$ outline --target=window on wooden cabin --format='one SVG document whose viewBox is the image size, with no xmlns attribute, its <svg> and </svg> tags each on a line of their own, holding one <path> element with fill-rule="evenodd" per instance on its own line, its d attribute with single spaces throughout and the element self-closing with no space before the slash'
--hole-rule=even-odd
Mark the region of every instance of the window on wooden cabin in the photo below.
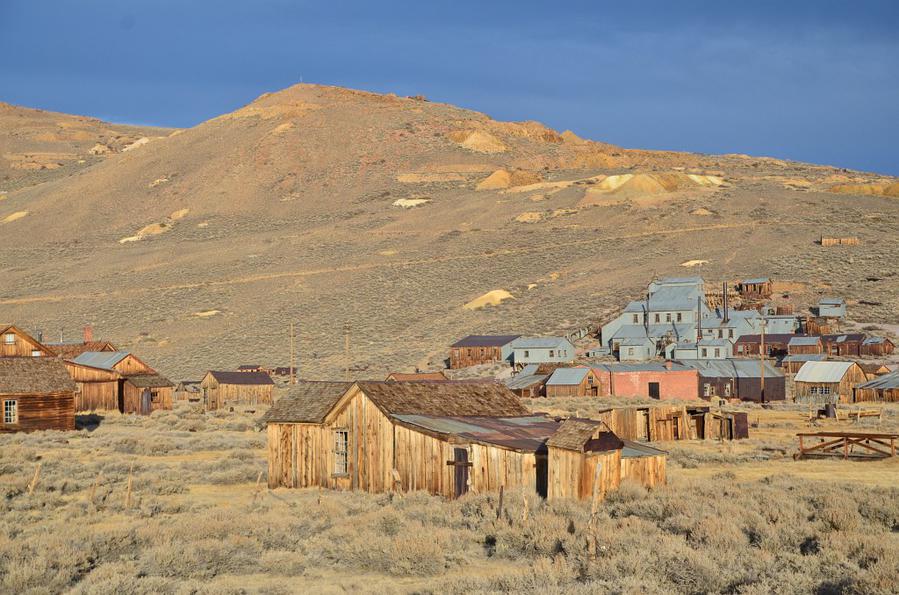
<svg viewBox="0 0 899 595">
<path fill-rule="evenodd" d="M 4 343 L 8 345 L 16 343 L 15 342 L 15 334 L 13 333 L 6 333 L 4 336 Z"/>
<path fill-rule="evenodd" d="M 708 397 L 712 396 L 713 392 L 712 389 L 712 385 L 709 383 L 705 383 L 703 388 L 703 392 L 704 396 Z"/>
<path fill-rule="evenodd" d="M 821 387 L 821 394 L 827 395 L 831 394 L 831 389 L 832 388 L 824 386 L 826 387 Z"/>
<path fill-rule="evenodd" d="M 151 402 L 154 403 L 158 403 L 160 399 L 159 391 L 157 390 L 151 390 Z"/>
<path fill-rule="evenodd" d="M 3 424 L 16 424 L 18 421 L 18 415 L 17 400 L 4 400 L 3 405 Z"/>
<path fill-rule="evenodd" d="M 632 347 L 628 347 L 628 355 L 634 355 L 634 348 Z"/>
<path fill-rule="evenodd" d="M 724 392 L 726 397 L 730 397 L 731 395 L 731 384 L 727 383 L 729 384 L 725 384 L 724 388 Z"/>
<path fill-rule="evenodd" d="M 335 438 L 335 458 L 334 475 L 346 475 L 348 472 L 348 430 L 336 430 L 334 434 Z"/>
</svg>

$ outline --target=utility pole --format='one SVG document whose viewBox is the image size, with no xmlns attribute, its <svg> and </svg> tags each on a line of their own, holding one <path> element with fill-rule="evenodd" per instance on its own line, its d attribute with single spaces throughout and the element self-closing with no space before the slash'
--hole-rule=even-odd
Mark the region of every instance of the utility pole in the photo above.
<svg viewBox="0 0 899 595">
<path fill-rule="evenodd" d="M 762 317 L 761 323 L 760 352 L 759 350 L 760 358 L 760 402 L 765 403 L 765 354 L 766 356 L 765 347 L 764 336 L 766 321 Z"/>
<path fill-rule="evenodd" d="M 348 321 L 344 325 L 344 336 L 345 342 L 344 346 L 345 368 L 345 381 L 350 382 L 350 325 Z"/>
</svg>

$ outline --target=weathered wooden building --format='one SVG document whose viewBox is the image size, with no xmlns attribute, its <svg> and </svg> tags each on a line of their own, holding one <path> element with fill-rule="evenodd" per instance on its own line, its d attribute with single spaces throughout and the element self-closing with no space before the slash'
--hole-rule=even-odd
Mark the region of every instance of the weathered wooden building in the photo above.
<svg viewBox="0 0 899 595">
<path fill-rule="evenodd" d="M 889 338 L 880 336 L 871 336 L 863 339 L 860 349 L 860 356 L 870 356 L 881 357 L 891 355 L 894 351 L 895 345 Z"/>
<path fill-rule="evenodd" d="M 733 352 L 736 357 L 757 357 L 760 353 L 762 338 L 761 334 L 747 334 L 739 337 L 735 343 Z M 790 342 L 795 335 L 791 334 L 766 334 L 764 336 L 765 355 L 772 357 L 778 357 L 788 354 L 788 347 Z"/>
<path fill-rule="evenodd" d="M 845 299 L 839 298 L 826 297 L 818 300 L 817 312 L 819 317 L 824 318 L 845 319 L 847 312 Z"/>
<path fill-rule="evenodd" d="M 779 364 L 787 374 L 796 374 L 807 361 L 827 361 L 827 354 L 807 354 L 805 355 L 788 355 L 783 357 L 779 362 Z"/>
<path fill-rule="evenodd" d="M 545 396 L 550 397 L 595 397 L 600 395 L 600 381 L 595 370 L 588 367 L 577 367 L 573 368 L 556 368 L 545 382 Z"/>
<path fill-rule="evenodd" d="M 456 369 L 488 363 L 504 362 L 512 364 L 512 342 L 520 336 L 517 335 L 472 335 L 466 337 L 450 346 L 450 369 Z"/>
<path fill-rule="evenodd" d="M 823 362 L 807 362 L 801 367 L 794 380 L 794 401 L 801 403 L 823 404 L 850 403 L 854 400 L 854 391 L 857 386 L 866 382 L 865 372 L 855 362 L 835 361 L 825 361 Z"/>
<path fill-rule="evenodd" d="M 263 418 L 268 428 L 269 456 L 269 487 L 319 487 L 376 492 L 423 490 L 448 497 L 457 497 L 469 491 L 480 492 L 521 487 L 549 496 L 548 440 L 560 427 L 558 420 L 529 412 L 508 389 L 496 383 L 364 382 L 302 382 L 291 387 L 289 394 L 276 402 Z M 620 473 L 603 484 L 601 490 L 613 489 L 620 480 Z M 575 497 L 581 492 L 572 489 L 565 493 Z M 614 456 L 621 457 L 621 445 Z"/>
<path fill-rule="evenodd" d="M 842 334 L 830 334 L 821 336 L 824 347 L 824 352 L 831 356 L 846 357 L 857 357 L 861 355 L 862 345 L 867 337 L 864 333 L 846 333 Z"/>
<path fill-rule="evenodd" d="M 899 372 L 892 372 L 856 386 L 854 398 L 855 402 L 899 402 Z"/>
<path fill-rule="evenodd" d="M 9 432 L 43 430 L 75 430 L 75 385 L 67 373 L 63 363 L 57 359 L 46 357 L 10 357 L 0 359 L 0 427 L 0 433 Z"/>
<path fill-rule="evenodd" d="M 148 414 L 156 409 L 172 409 L 174 383 L 162 376 L 132 353 L 124 351 L 83 352 L 75 358 L 64 362 L 67 371 L 76 384 L 76 411 L 118 411 L 122 413 Z"/>
<path fill-rule="evenodd" d="M 872 380 L 876 378 L 890 373 L 891 369 L 886 365 L 882 363 L 872 362 L 867 362 L 857 361 L 858 364 L 864 372 L 867 380 Z"/>
<path fill-rule="evenodd" d="M 76 342 L 66 342 L 64 341 L 47 343 L 56 355 L 62 359 L 71 360 L 86 352 L 110 352 L 119 350 L 110 341 L 102 340 L 94 340 L 92 327 L 89 325 L 84 327 L 82 341 Z"/>
<path fill-rule="evenodd" d="M 789 355 L 798 355 L 819 354 L 824 353 L 824 345 L 821 336 L 812 336 L 799 335 L 791 337 L 787 347 L 787 351 Z"/>
<path fill-rule="evenodd" d="M 768 299 L 773 295 L 773 285 L 770 278 L 764 277 L 743 280 L 737 284 L 737 290 L 742 298 L 750 300 Z"/>
<path fill-rule="evenodd" d="M 644 442 L 658 442 L 713 439 L 740 439 L 749 437 L 747 413 L 739 411 L 715 410 L 708 406 L 655 405 L 649 406 L 615 407 L 600 411 L 595 417 L 605 423 L 611 431 L 624 440 L 632 440 Z"/>
<path fill-rule="evenodd" d="M 273 400 L 274 382 L 267 373 L 256 372 L 208 371 L 200 383 L 202 397 L 206 410 L 216 410 L 224 407 L 236 405 L 250 405 L 271 404 Z"/>
<path fill-rule="evenodd" d="M 53 350 L 46 345 L 23 330 L 13 325 L 5 324 L 0 324 L 0 357 L 34 357 L 55 356 L 56 354 Z"/>
<path fill-rule="evenodd" d="M 685 366 L 695 368 L 699 374 L 699 396 L 706 399 L 714 397 L 759 402 L 782 401 L 786 399 L 786 380 L 783 372 L 767 361 L 763 365 L 760 360 L 744 359 L 731 359 L 727 360 L 699 360 L 682 362 Z M 762 379 L 764 373 L 764 395 L 762 391 Z"/>
<path fill-rule="evenodd" d="M 183 380 L 178 382 L 173 392 L 173 401 L 184 401 L 192 403 L 198 403 L 202 401 L 202 395 L 200 385 L 201 380 Z"/>
</svg>

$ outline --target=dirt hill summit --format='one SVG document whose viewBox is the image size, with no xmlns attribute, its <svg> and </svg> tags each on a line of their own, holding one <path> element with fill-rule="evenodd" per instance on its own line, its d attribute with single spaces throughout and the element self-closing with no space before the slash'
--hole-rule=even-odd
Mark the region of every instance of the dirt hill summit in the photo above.
<svg viewBox="0 0 899 595">
<path fill-rule="evenodd" d="M 773 159 L 625 149 L 555 131 L 537 122 L 500 122 L 478 112 L 416 98 L 305 84 L 262 96 L 246 106 L 185 130 L 122 130 L 95 120 L 39 112 L 39 126 L 0 107 L 0 139 L 33 139 L 52 129 L 54 146 L 67 142 L 85 163 L 0 189 L 0 264 L 7 276 L 0 292 L 3 315 L 54 337 L 90 322 L 116 343 L 145 353 L 175 377 L 246 362 L 286 364 L 288 321 L 299 323 L 301 368 L 311 377 L 329 376 L 344 368 L 342 324 L 351 322 L 353 374 L 378 378 L 386 371 L 438 363 L 446 344 L 463 334 L 495 332 L 550 333 L 587 325 L 640 290 L 654 274 L 683 274 L 680 263 L 700 260 L 706 277 L 768 274 L 799 283 L 810 297 L 823 290 L 859 300 L 880 287 L 863 281 L 870 271 L 841 265 L 846 258 L 884 262 L 897 250 L 883 240 L 896 235 L 895 200 L 885 192 L 846 193 L 843 187 L 896 182 L 877 176 Z M 859 248 L 824 251 L 813 242 L 825 230 L 863 238 Z M 481 309 L 463 306 L 492 290 L 516 296 Z M 858 309 L 863 314 L 896 312 L 883 296 Z"/>
</svg>

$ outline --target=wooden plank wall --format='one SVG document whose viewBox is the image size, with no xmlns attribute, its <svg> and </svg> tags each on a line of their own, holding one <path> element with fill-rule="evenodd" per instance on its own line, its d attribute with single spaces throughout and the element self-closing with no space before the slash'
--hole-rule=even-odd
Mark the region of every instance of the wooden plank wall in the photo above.
<svg viewBox="0 0 899 595">
<path fill-rule="evenodd" d="M 118 380 L 113 381 L 99 382 L 76 382 L 78 389 L 76 393 L 75 406 L 77 412 L 102 411 L 118 411 Z"/>
<path fill-rule="evenodd" d="M 140 413 L 140 408 L 141 396 L 143 389 L 135 386 L 126 381 L 123 388 L 123 397 L 124 413 Z M 157 395 L 156 401 L 151 401 L 151 411 L 162 410 L 171 410 L 173 406 L 173 387 L 160 387 L 149 389 L 155 391 Z"/>
<path fill-rule="evenodd" d="M 207 384 L 207 401 L 206 406 L 207 410 L 216 410 L 227 406 L 243 404 L 244 405 L 271 404 L 273 395 L 273 385 L 242 385 L 222 384 L 216 383 Z M 201 399 L 203 389 L 201 387 Z"/>
<path fill-rule="evenodd" d="M 650 488 L 666 484 L 666 467 L 667 457 L 663 454 L 655 456 L 629 457 L 623 457 L 621 460 L 621 480 L 629 479 Z"/>
<path fill-rule="evenodd" d="M 70 392 L 12 395 L 0 395 L 0 404 L 4 400 L 11 399 L 17 401 L 18 417 L 18 424 L 8 424 L 0 423 L 0 433 L 41 430 L 59 430 L 66 431 L 75 429 L 75 408 L 74 393 Z"/>
<path fill-rule="evenodd" d="M 580 499 L 592 499 L 596 463 L 601 463 L 599 483 L 599 493 L 601 497 L 620 486 L 621 472 L 621 450 L 616 450 L 597 453 L 583 453 L 561 448 L 550 447 L 548 455 L 548 480 L 547 499 L 565 498 Z"/>
</svg>

